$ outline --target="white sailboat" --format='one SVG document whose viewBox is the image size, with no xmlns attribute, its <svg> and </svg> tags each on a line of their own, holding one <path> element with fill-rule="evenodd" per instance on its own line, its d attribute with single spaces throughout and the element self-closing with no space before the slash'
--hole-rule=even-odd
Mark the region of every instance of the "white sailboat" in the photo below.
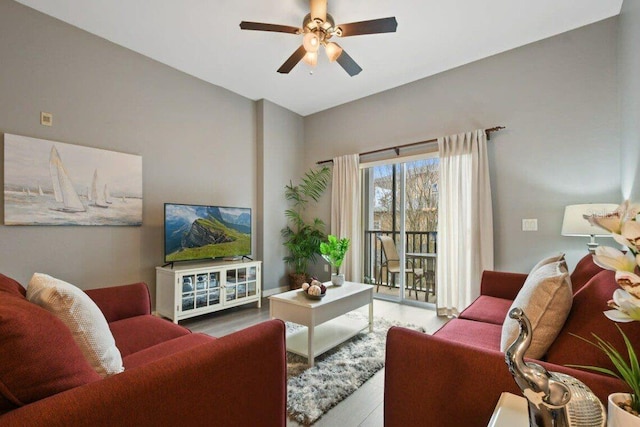
<svg viewBox="0 0 640 427">
<path fill-rule="evenodd" d="M 64 203 L 64 207 L 55 209 L 53 209 L 65 212 L 84 212 L 86 210 L 75 190 L 72 182 L 55 147 L 54 145 L 51 150 L 50 159 L 50 172 L 56 201 Z"/>
<path fill-rule="evenodd" d="M 90 199 L 93 200 L 93 206 L 103 208 L 107 208 L 109 207 L 105 201 L 104 192 L 98 191 L 98 174 L 97 169 L 94 172 L 91 190 Z"/>
<path fill-rule="evenodd" d="M 104 187 L 104 198 L 106 203 L 108 204 L 112 204 L 112 202 L 109 189 L 107 184 L 105 184 Z"/>
<path fill-rule="evenodd" d="M 45 195 L 44 194 L 44 193 L 41 186 L 39 184 L 38 186 L 38 194 L 41 196 Z"/>
</svg>

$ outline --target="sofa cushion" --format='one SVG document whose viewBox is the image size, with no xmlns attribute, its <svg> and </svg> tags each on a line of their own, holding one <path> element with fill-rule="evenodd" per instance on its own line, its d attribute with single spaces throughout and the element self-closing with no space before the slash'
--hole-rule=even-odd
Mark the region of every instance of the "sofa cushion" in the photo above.
<svg viewBox="0 0 640 427">
<path fill-rule="evenodd" d="M 26 297 L 26 291 L 21 284 L 14 280 L 0 273 L 0 292 L 4 292 L 19 296 Z"/>
<path fill-rule="evenodd" d="M 44 308 L 56 316 L 69 328 L 74 339 L 93 368 L 103 377 L 119 373 L 124 370 L 120 353 L 104 316 L 95 303 L 80 289 L 68 283 L 45 274 L 35 273 L 29 283 L 27 289 L 27 295 L 28 299 Z"/>
<path fill-rule="evenodd" d="M 531 344 L 525 355 L 529 357 L 538 359 L 543 357 L 563 326 L 571 308 L 572 302 L 572 290 L 569 276 L 564 261 L 557 261 L 534 268 L 527 278 L 522 288 L 511 305 L 509 311 L 513 308 L 518 307 L 522 309 L 529 319 L 532 329 L 532 337 Z M 504 321 L 501 337 L 500 350 L 505 351 L 514 341 L 519 333 L 519 325 L 517 321 L 512 319 L 507 316 Z"/>
<path fill-rule="evenodd" d="M 547 361 L 561 365 L 572 364 L 597 366 L 615 370 L 608 357 L 598 349 L 577 337 L 581 337 L 593 341 L 592 333 L 611 343 L 615 348 L 624 353 L 625 349 L 623 340 L 615 325 L 619 326 L 628 337 L 632 343 L 640 343 L 640 322 L 617 323 L 606 318 L 603 312 L 609 309 L 607 303 L 611 298 L 615 290 L 619 288 L 614 278 L 616 272 L 603 270 L 591 279 L 579 292 L 574 295 L 573 304 L 570 315 L 560 333 L 550 348 L 547 354 Z"/>
<path fill-rule="evenodd" d="M 120 351 L 122 356 L 124 357 L 161 343 L 184 335 L 191 334 L 189 330 L 164 319 L 151 315 L 145 315 L 120 320 L 108 324 L 111 330 L 117 346 Z"/>
<path fill-rule="evenodd" d="M 494 324 L 502 326 L 513 301 L 508 299 L 493 297 L 494 296 L 481 295 L 468 307 L 459 315 L 459 318 Z"/>
<path fill-rule="evenodd" d="M 593 255 L 590 253 L 586 255 L 579 261 L 571 274 L 571 281 L 574 295 L 593 277 L 604 269 L 600 267 L 593 262 Z"/>
<path fill-rule="evenodd" d="M 453 341 L 467 344 L 473 346 L 494 350 L 498 350 L 500 346 L 500 341 L 502 326 L 493 324 L 457 318 L 453 319 L 448 322 L 433 335 Z"/>
<path fill-rule="evenodd" d="M 88 363 L 74 340 L 68 328 L 52 314 L 20 296 L 2 295 L 0 299 L 0 414 L 24 405 L 72 388 L 101 379 Z"/>
<path fill-rule="evenodd" d="M 212 341 L 216 338 L 200 333 L 193 333 L 169 340 L 129 355 L 123 358 L 123 362 L 126 369 L 129 369 L 144 365 L 162 358 Z"/>
</svg>

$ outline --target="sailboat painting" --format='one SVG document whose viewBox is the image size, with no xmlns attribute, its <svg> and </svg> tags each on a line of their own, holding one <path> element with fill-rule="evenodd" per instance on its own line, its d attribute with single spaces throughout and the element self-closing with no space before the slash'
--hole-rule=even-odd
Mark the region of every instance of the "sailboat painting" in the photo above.
<svg viewBox="0 0 640 427">
<path fill-rule="evenodd" d="M 137 226 L 142 225 L 142 160 L 141 156 L 9 134 L 4 134 L 4 225 L 104 225 Z"/>
</svg>

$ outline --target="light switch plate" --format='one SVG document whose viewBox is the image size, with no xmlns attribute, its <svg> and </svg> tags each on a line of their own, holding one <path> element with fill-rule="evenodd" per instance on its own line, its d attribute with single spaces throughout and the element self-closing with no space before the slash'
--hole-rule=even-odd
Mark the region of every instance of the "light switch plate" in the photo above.
<svg viewBox="0 0 640 427">
<path fill-rule="evenodd" d="M 538 228 L 537 219 L 522 219 L 522 231 L 538 231 Z"/>
</svg>

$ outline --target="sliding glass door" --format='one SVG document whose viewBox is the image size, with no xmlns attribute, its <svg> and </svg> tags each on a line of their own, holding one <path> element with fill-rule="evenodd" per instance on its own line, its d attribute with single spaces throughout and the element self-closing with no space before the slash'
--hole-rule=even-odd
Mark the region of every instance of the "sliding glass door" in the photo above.
<svg viewBox="0 0 640 427">
<path fill-rule="evenodd" d="M 375 296 L 380 298 L 398 301 L 411 301 L 423 303 L 435 303 L 436 246 L 438 208 L 438 177 L 439 159 L 434 155 L 400 161 L 363 165 L 363 190 L 365 253 L 364 265 L 367 281 L 375 285 Z"/>
</svg>

